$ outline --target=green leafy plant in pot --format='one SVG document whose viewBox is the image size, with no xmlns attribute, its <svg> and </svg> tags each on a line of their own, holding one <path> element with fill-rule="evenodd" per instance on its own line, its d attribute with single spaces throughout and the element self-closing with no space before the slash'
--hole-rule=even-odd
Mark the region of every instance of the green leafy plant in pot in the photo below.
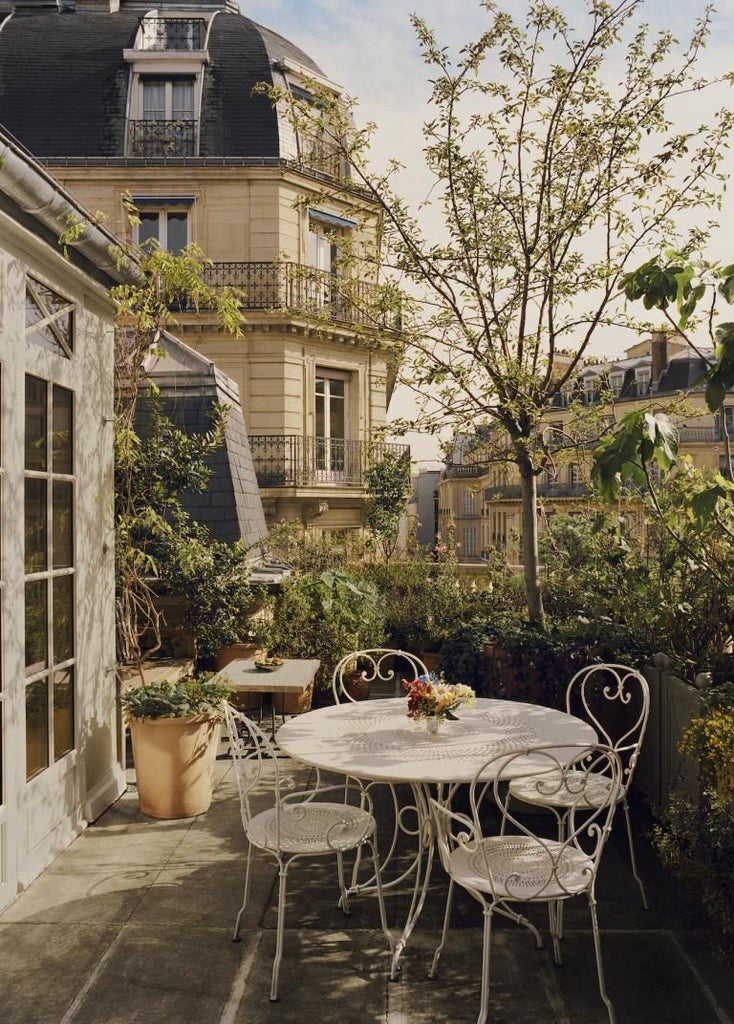
<svg viewBox="0 0 734 1024">
<path fill-rule="evenodd" d="M 218 744 L 223 700 L 229 696 L 230 688 L 211 675 L 185 676 L 177 680 L 146 683 L 130 687 L 120 697 L 126 721 L 130 728 L 137 785 L 141 811 L 150 817 L 168 819 L 195 816 L 208 810 L 212 798 L 214 765 Z"/>
</svg>

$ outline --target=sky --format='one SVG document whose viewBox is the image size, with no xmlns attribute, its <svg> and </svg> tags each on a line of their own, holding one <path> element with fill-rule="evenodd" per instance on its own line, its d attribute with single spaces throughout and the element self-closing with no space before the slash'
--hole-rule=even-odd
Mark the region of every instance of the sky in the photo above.
<svg viewBox="0 0 734 1024">
<path fill-rule="evenodd" d="M 487 15 L 478 0 L 239 0 L 242 14 L 284 36 L 304 50 L 347 95 L 358 98 L 357 118 L 362 124 L 372 120 L 377 126 L 372 148 L 372 160 L 376 169 L 395 156 L 407 165 L 399 180 L 400 192 L 407 198 L 421 198 L 425 191 L 422 175 L 421 126 L 427 115 L 430 88 L 409 16 L 416 11 L 435 31 L 440 42 L 454 48 L 477 38 L 486 25 Z M 707 74 L 734 69 L 734 0 L 718 0 L 715 26 L 702 68 Z M 642 16 L 655 29 L 667 28 L 684 40 L 689 34 L 697 11 L 703 10 L 703 0 L 644 0 Z M 434 440 L 410 436 L 414 460 L 430 460 L 439 456 Z M 398 392 L 391 405 L 391 415 L 410 416 L 410 395 Z M 714 244 L 722 249 L 713 256 L 734 262 L 734 253 L 727 251 L 731 232 L 723 230 Z M 573 23 L 573 14 L 586 8 L 584 0 L 556 0 Z M 526 9 L 526 0 L 506 0 L 501 6 L 517 16 Z M 598 354 L 619 354 L 619 346 L 610 350 L 602 340 L 589 350 Z M 729 226 L 734 220 L 734 203 L 729 200 L 722 217 Z M 734 91 L 730 90 L 723 102 L 734 104 Z"/>
</svg>

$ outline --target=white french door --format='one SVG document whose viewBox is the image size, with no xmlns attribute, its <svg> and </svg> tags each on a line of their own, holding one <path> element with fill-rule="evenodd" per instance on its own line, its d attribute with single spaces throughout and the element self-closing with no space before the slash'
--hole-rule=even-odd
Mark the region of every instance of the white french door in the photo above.
<svg viewBox="0 0 734 1024">
<path fill-rule="evenodd" d="M 347 468 L 347 414 L 349 374 L 345 372 L 317 370 L 315 398 L 315 422 L 316 428 L 315 451 L 315 468 L 317 482 L 339 482 L 344 479 Z"/>
</svg>

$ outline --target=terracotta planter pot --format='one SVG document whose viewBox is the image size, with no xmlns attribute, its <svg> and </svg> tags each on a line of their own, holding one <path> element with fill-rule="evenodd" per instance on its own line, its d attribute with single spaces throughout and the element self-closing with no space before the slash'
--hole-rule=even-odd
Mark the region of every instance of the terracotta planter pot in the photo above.
<svg viewBox="0 0 734 1024">
<path fill-rule="evenodd" d="M 232 661 L 236 659 L 252 659 L 259 648 L 256 644 L 237 643 L 220 648 L 215 661 L 216 671 L 221 671 Z M 259 691 L 251 691 L 247 692 L 238 692 L 232 696 L 231 703 L 241 711 L 254 710 L 261 711 L 263 704 L 263 693 Z"/>
<path fill-rule="evenodd" d="M 313 682 L 302 692 L 273 694 L 273 707 L 275 712 L 282 715 L 289 715 L 305 713 L 311 710 L 313 699 Z"/>
<path fill-rule="evenodd" d="M 193 718 L 131 719 L 130 726 L 135 770 L 141 811 L 148 816 L 163 819 L 183 818 L 199 815 L 208 810 L 212 797 L 214 764 L 218 746 L 220 723 L 216 720 L 198 716 Z"/>
<path fill-rule="evenodd" d="M 357 669 L 355 669 L 350 672 L 345 674 L 343 680 L 344 689 L 353 700 L 360 701 L 368 699 L 371 692 L 371 685 L 370 681 L 366 679 L 363 672 Z"/>
</svg>

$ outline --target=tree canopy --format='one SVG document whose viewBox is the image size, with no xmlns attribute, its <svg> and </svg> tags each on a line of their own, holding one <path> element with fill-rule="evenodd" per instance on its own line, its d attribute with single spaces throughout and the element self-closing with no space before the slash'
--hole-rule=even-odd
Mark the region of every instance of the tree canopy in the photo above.
<svg viewBox="0 0 734 1024">
<path fill-rule="evenodd" d="M 432 88 L 423 132 L 425 164 L 432 183 L 426 200 L 412 203 L 398 193 L 398 161 L 378 172 L 369 165 L 369 146 L 374 126 L 355 127 L 354 104 L 311 84 L 311 95 L 271 91 L 277 101 L 287 103 L 299 137 L 342 153 L 350 172 L 341 179 L 342 196 L 358 220 L 368 202 L 382 218 L 377 246 L 343 244 L 342 267 L 372 265 L 374 275 L 400 289 L 403 335 L 401 380 L 416 396 L 417 412 L 396 429 L 468 432 L 488 426 L 487 456 L 516 464 L 523 498 L 523 560 L 530 618 L 544 621 L 538 574 L 536 478 L 548 464 L 550 451 L 541 427 L 555 393 L 577 376 L 594 333 L 619 318 L 618 284 L 628 265 L 658 251 L 663 239 L 685 250 L 707 232 L 701 211 L 717 206 L 723 186 L 722 160 L 732 128 L 732 113 L 706 97 L 714 82 L 699 73 L 706 40 L 712 28 L 712 10 L 706 7 L 682 45 L 667 30 L 654 34 L 641 18 L 644 0 L 585 0 L 585 16 L 571 19 L 547 0 L 529 0 L 524 16 L 516 18 L 492 0 L 483 0 L 487 29 L 454 56 L 420 16 L 411 18 Z M 700 123 L 688 129 L 675 121 L 692 98 L 703 115 Z M 687 211 L 696 211 L 695 227 L 684 229 Z M 323 194 L 334 194 L 331 180 Z"/>
</svg>

